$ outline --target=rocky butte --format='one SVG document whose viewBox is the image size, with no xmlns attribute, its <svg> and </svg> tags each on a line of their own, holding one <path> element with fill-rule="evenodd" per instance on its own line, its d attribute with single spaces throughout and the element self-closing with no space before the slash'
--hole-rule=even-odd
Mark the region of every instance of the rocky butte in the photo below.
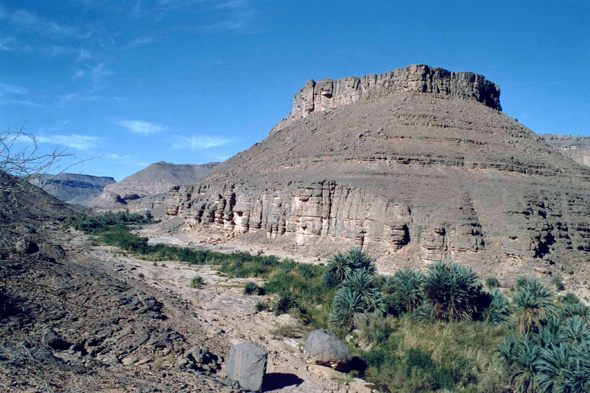
<svg viewBox="0 0 590 393">
<path fill-rule="evenodd" d="M 191 184 L 171 188 L 166 197 L 167 218 L 180 218 L 187 233 L 216 233 L 233 242 L 273 247 L 295 254 L 326 256 L 356 245 L 379 259 L 381 269 L 442 259 L 452 259 L 503 273 L 522 273 L 523 267 L 547 273 L 557 270 L 572 272 L 575 265 L 588 260 L 590 248 L 590 170 L 565 157 L 548 145 L 544 139 L 501 111 L 499 87 L 481 75 L 468 72 L 453 72 L 424 65 L 414 65 L 383 74 L 333 80 L 309 81 L 294 98 L 293 111 L 272 130 L 266 139 L 214 168 L 209 176 Z"/>
</svg>

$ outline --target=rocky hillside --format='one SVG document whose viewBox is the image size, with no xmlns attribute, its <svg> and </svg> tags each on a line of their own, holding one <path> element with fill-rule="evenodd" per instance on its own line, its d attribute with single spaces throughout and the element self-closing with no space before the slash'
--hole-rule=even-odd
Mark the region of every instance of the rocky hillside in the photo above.
<svg viewBox="0 0 590 393">
<path fill-rule="evenodd" d="M 221 357 L 210 352 L 227 355 L 229 345 L 221 338 L 211 337 L 187 305 L 176 297 L 150 287 L 142 281 L 125 276 L 116 260 L 102 259 L 88 253 L 87 240 L 74 233 L 64 233 L 62 226 L 64 218 L 74 213 L 73 208 L 51 196 L 0 171 L 0 214 L 0 358 L 0 392 L 64 392 L 68 391 L 91 392 L 105 391 L 120 392 L 134 391 L 187 392 L 229 392 L 234 390 L 223 385 L 214 373 L 219 364 L 197 364 L 192 354 L 201 353 L 219 361 Z"/>
<path fill-rule="evenodd" d="M 543 137 L 547 143 L 568 157 L 572 158 L 576 162 L 582 165 L 590 166 L 590 137 L 580 136 L 562 135 L 542 134 Z"/>
<path fill-rule="evenodd" d="M 32 178 L 31 183 L 40 187 L 46 192 L 62 201 L 72 204 L 76 204 L 83 205 L 101 194 L 104 188 L 109 185 L 115 183 L 114 177 L 103 177 L 79 174 L 67 173 L 62 173 L 57 175 L 42 175 L 37 178 Z"/>
<path fill-rule="evenodd" d="M 563 159 L 541 137 L 501 112 L 499 87 L 476 73 L 459 73 L 418 65 L 380 75 L 310 82 L 295 96 L 293 112 L 273 129 L 267 139 L 214 168 L 210 176 L 192 184 L 171 189 L 166 199 L 168 218 L 182 218 L 185 229 L 216 231 L 230 240 L 277 246 L 294 253 L 324 255 L 354 244 L 381 258 L 383 269 L 387 264 L 451 258 L 456 260 L 479 261 L 479 266 L 502 263 L 509 269 L 523 261 L 545 273 L 557 268 L 571 271 L 570 264 L 588 259 L 590 248 L 590 170 Z"/>
<path fill-rule="evenodd" d="M 114 208 L 121 207 L 132 201 L 136 204 L 140 198 L 166 193 L 171 187 L 190 183 L 198 179 L 206 177 L 217 163 L 210 163 L 198 165 L 183 164 L 179 165 L 161 161 L 150 165 L 144 169 L 116 183 L 105 187 L 104 192 L 88 204 L 103 208 Z"/>
</svg>

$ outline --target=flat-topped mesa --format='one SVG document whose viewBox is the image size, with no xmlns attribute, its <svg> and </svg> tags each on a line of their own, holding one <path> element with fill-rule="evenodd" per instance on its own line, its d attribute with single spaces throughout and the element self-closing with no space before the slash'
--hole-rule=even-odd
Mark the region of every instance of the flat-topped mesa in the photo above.
<svg viewBox="0 0 590 393">
<path fill-rule="evenodd" d="M 424 65 L 412 65 L 379 75 L 374 74 L 361 77 L 349 77 L 338 80 L 325 79 L 317 82 L 310 80 L 294 97 L 293 111 L 270 131 L 270 136 L 294 121 L 305 117 L 311 113 L 347 105 L 361 100 L 405 92 L 437 94 L 477 101 L 496 110 L 501 111 L 499 86 L 488 80 L 482 75 L 469 72 L 453 72 L 440 68 L 435 68 Z"/>
</svg>

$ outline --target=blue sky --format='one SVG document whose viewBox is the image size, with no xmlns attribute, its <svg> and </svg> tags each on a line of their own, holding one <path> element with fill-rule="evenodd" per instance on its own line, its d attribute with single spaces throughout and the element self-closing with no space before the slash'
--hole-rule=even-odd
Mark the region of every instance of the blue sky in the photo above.
<svg viewBox="0 0 590 393">
<path fill-rule="evenodd" d="M 41 153 L 62 146 L 78 160 L 93 158 L 68 171 L 123 178 L 156 161 L 196 164 L 224 160 L 264 139 L 272 127 L 290 112 L 293 96 L 309 79 L 338 78 L 385 72 L 412 64 L 422 63 L 455 71 L 470 71 L 482 74 L 500 86 L 503 111 L 539 133 L 590 135 L 590 7 L 587 1 L 390 1 L 152 0 L 62 0 L 58 1 L 0 0 L 0 130 L 17 130 L 22 126 L 38 138 Z"/>
</svg>

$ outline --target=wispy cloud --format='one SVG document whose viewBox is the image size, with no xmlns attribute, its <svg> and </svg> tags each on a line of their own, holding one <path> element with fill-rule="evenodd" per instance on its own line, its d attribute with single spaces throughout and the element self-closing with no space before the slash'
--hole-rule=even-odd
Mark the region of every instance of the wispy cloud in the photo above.
<svg viewBox="0 0 590 393">
<path fill-rule="evenodd" d="M 105 154 L 101 157 L 108 159 L 115 160 L 128 160 L 132 157 L 128 155 L 120 155 L 112 153 L 107 153 L 109 154 Z"/>
<path fill-rule="evenodd" d="M 86 60 L 90 58 L 91 57 L 89 51 L 83 48 L 81 48 L 77 60 L 78 62 Z"/>
<path fill-rule="evenodd" d="M 39 143 L 43 143 L 54 144 L 84 151 L 93 149 L 98 146 L 103 142 L 103 138 L 91 136 L 86 136 L 74 134 L 69 135 L 63 135 L 43 136 L 39 136 L 36 138 Z"/>
<path fill-rule="evenodd" d="M 25 28 L 31 31 L 35 31 L 42 35 L 60 38 L 68 37 L 82 39 L 88 38 L 92 35 L 92 31 L 88 30 L 84 32 L 79 31 L 78 29 L 71 26 L 63 25 L 37 16 L 23 9 L 18 9 L 10 14 L 5 11 L 4 18 L 9 20 L 12 23 L 22 28 Z"/>
<path fill-rule="evenodd" d="M 111 75 L 115 73 L 114 72 L 110 70 L 107 69 L 104 63 L 99 63 L 99 64 L 91 68 L 92 77 L 95 82 L 99 82 L 99 80 L 105 76 Z"/>
<path fill-rule="evenodd" d="M 0 50 L 7 51 L 11 51 L 15 50 L 15 46 L 13 44 L 17 41 L 12 37 L 3 37 L 5 38 L 0 38 Z M 2 19 L 1 16 L 0 19 Z"/>
<path fill-rule="evenodd" d="M 147 45 L 155 43 L 161 41 L 161 38 L 156 36 L 146 36 L 144 37 L 139 37 L 132 41 L 128 44 L 123 47 L 123 49 L 128 49 L 143 45 Z"/>
<path fill-rule="evenodd" d="M 7 84 L 0 83 L 0 96 L 9 94 L 12 95 L 24 95 L 29 94 L 29 89 L 25 87 L 15 85 Z"/>
<path fill-rule="evenodd" d="M 114 123 L 120 126 L 126 128 L 130 131 L 135 133 L 146 134 L 151 134 L 159 132 L 164 130 L 165 128 L 161 125 L 153 123 L 141 121 L 127 120 L 118 120 Z"/>
<path fill-rule="evenodd" d="M 191 137 L 178 137 L 177 140 L 173 141 L 173 148 L 177 149 L 184 148 L 188 147 L 194 150 L 204 150 L 216 147 L 224 146 L 233 142 L 233 140 L 228 138 L 215 136 L 195 136 Z"/>
<path fill-rule="evenodd" d="M 254 22 L 257 15 L 253 5 L 252 0 L 230 0 L 223 1 L 210 8 L 213 12 L 217 13 L 218 21 L 204 26 L 197 26 L 195 29 L 202 32 L 218 32 L 229 31 L 243 33 L 250 33 L 255 31 L 254 26 Z"/>
<path fill-rule="evenodd" d="M 88 102 L 95 101 L 103 99 L 103 97 L 98 95 L 73 93 L 69 93 L 64 95 L 58 96 L 54 103 L 55 106 L 61 108 L 67 105 L 82 102 Z"/>
<path fill-rule="evenodd" d="M 156 4 L 163 10 L 169 11 L 172 10 L 176 10 L 180 9 L 199 3 L 203 3 L 204 0 L 157 0 Z"/>
</svg>

